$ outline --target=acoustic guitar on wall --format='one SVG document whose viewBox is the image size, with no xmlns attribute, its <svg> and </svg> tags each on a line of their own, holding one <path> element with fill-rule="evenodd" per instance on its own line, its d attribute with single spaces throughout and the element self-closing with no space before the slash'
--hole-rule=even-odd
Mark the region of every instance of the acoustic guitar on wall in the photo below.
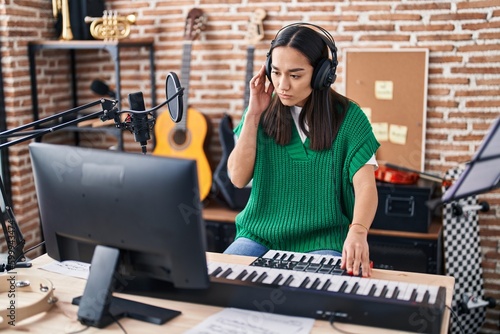
<svg viewBox="0 0 500 334">
<path fill-rule="evenodd" d="M 192 42 L 199 37 L 200 32 L 205 28 L 206 17 L 201 9 L 194 8 L 189 11 L 186 19 L 184 39 L 186 41 L 183 47 L 182 65 L 181 74 L 181 82 L 184 88 L 183 97 L 183 102 L 184 110 L 182 118 L 178 123 L 174 123 L 170 117 L 169 112 L 163 112 L 157 117 L 155 128 L 156 145 L 153 151 L 153 155 L 192 159 L 197 161 L 197 166 L 199 183 L 200 199 L 203 200 L 208 196 L 212 186 L 212 173 L 210 165 L 205 152 L 205 142 L 207 138 L 208 126 L 208 122 L 204 114 L 193 108 L 189 107 L 188 100 L 189 93 L 188 89 L 189 85 Z"/>
</svg>

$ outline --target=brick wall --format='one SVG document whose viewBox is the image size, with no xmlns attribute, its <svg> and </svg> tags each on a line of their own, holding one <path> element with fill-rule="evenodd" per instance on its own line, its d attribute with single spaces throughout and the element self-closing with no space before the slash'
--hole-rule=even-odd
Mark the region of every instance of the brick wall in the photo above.
<svg viewBox="0 0 500 334">
<path fill-rule="evenodd" d="M 132 28 L 131 37 L 154 38 L 157 93 L 158 103 L 164 100 L 164 84 L 167 73 L 173 71 L 180 75 L 182 50 L 184 44 L 183 29 L 187 13 L 193 7 L 201 8 L 207 16 L 206 28 L 193 43 L 189 89 L 189 105 L 209 117 L 213 129 L 207 154 L 214 169 L 221 156 L 217 133 L 217 123 L 223 113 L 229 113 L 237 120 L 242 113 L 247 50 L 248 43 L 245 39 L 249 19 L 256 8 L 263 8 L 268 13 L 264 21 L 265 36 L 255 47 L 254 67 L 258 68 L 263 62 L 270 43 L 278 29 L 289 22 L 306 21 L 320 25 L 332 33 L 339 49 L 340 64 L 335 89 L 344 93 L 344 75 L 345 66 L 342 50 L 349 48 L 387 48 L 400 49 L 416 47 L 429 49 L 429 67 L 425 159 L 426 172 L 441 174 L 448 169 L 470 159 L 493 120 L 500 115 L 500 1 L 421 1 L 417 0 L 383 1 L 254 1 L 250 0 L 144 1 L 106 0 L 106 6 L 124 15 L 136 12 L 138 21 Z M 27 41 L 55 38 L 50 1 L 35 0 L 28 2 L 5 1 L 0 4 L 0 30 L 7 117 L 9 128 L 30 122 L 32 116 Z M 37 206 L 26 144 L 10 148 L 10 159 L 14 210 L 30 247 L 40 240 Z M 69 85 L 68 59 L 65 53 L 46 50 L 37 55 L 38 95 L 42 117 L 71 107 Z M 480 215 L 480 227 L 486 295 L 500 299 L 500 191 L 495 191 L 480 196 L 480 200 L 487 200 L 493 209 Z M 77 54 L 79 104 L 97 99 L 88 88 L 95 77 L 114 85 L 113 65 L 104 51 L 85 51 Z M 140 90 L 145 93 L 147 106 L 151 103 L 148 82 L 149 70 L 146 50 L 125 50 L 122 56 L 122 104 L 127 107 L 127 94 Z M 85 135 L 86 146 L 107 147 L 117 144 L 112 137 Z M 488 318 L 483 328 L 484 333 L 498 332 L 499 308 L 488 311 Z M 127 151 L 140 150 L 129 134 L 125 135 Z M 60 141 L 72 139 L 59 134 L 50 140 Z"/>
</svg>

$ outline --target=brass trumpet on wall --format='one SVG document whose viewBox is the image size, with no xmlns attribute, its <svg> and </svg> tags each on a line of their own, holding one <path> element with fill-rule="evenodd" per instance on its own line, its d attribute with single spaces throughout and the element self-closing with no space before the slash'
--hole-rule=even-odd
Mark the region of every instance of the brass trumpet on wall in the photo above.
<svg viewBox="0 0 500 334">
<path fill-rule="evenodd" d="M 129 36 L 130 32 L 130 28 L 132 24 L 135 24 L 136 20 L 136 15 L 134 14 L 127 15 L 126 17 L 119 17 L 116 11 L 110 11 L 104 10 L 102 18 L 90 17 L 85 17 L 85 23 L 91 23 L 90 28 L 90 32 L 92 36 L 96 39 L 109 40 L 115 40 L 125 38 Z"/>
<path fill-rule="evenodd" d="M 62 28 L 60 38 L 62 40 L 73 40 L 73 34 L 71 29 L 70 18 L 69 5 L 68 0 L 52 0 L 53 14 L 54 18 L 58 19 L 60 13 L 62 22 Z"/>
</svg>

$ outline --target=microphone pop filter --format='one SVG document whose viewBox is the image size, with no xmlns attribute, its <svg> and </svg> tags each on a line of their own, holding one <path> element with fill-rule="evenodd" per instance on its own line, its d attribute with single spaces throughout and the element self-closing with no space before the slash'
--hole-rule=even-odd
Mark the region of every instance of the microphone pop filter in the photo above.
<svg viewBox="0 0 500 334">
<path fill-rule="evenodd" d="M 175 96 L 171 101 L 167 102 L 167 105 L 169 110 L 170 116 L 173 122 L 178 123 L 182 119 L 183 113 L 183 100 L 182 98 L 183 94 L 181 85 L 177 75 L 173 72 L 169 72 L 166 79 L 166 99 L 169 100 L 169 98 Z"/>
</svg>

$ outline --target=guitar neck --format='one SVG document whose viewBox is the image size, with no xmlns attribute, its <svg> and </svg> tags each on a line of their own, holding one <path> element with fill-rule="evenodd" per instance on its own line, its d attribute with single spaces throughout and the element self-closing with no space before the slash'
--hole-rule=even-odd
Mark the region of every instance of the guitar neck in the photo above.
<svg viewBox="0 0 500 334">
<path fill-rule="evenodd" d="M 187 129 L 187 113 L 188 107 L 189 87 L 190 69 L 191 59 L 192 43 L 188 42 L 183 45 L 182 65 L 181 70 L 181 82 L 184 88 L 183 95 L 183 115 L 181 119 L 177 124 L 177 126 L 183 129 Z"/>
<path fill-rule="evenodd" d="M 252 79 L 253 75 L 253 71 L 254 65 L 253 67 L 254 57 L 255 47 L 253 46 L 248 46 L 247 51 L 247 60 L 246 71 L 245 84 L 244 103 L 243 108 L 247 108 L 249 102 L 250 94 L 250 80 Z"/>
</svg>

